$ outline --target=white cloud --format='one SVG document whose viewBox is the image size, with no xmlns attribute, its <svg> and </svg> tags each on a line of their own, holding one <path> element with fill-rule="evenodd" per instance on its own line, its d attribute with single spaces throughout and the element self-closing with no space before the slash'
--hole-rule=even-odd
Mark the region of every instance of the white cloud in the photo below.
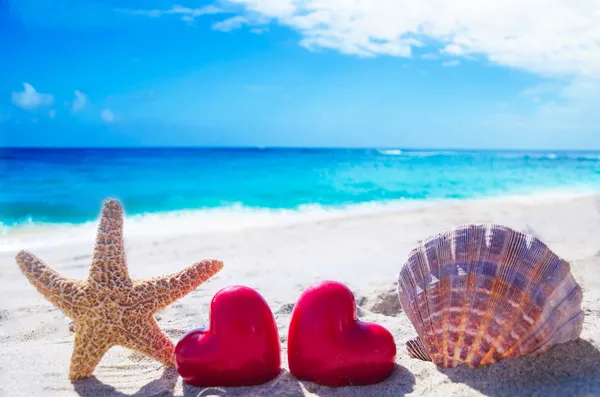
<svg viewBox="0 0 600 397">
<path fill-rule="evenodd" d="M 260 15 L 267 21 L 274 21 L 297 30 L 303 37 L 300 43 L 310 49 L 325 48 L 360 56 L 390 55 L 407 57 L 412 55 L 413 47 L 422 45 L 422 41 L 433 41 L 444 48 L 443 52 L 461 56 L 484 55 L 492 62 L 500 65 L 517 68 L 548 76 L 587 76 L 600 75 L 600 9 L 597 1 L 573 0 L 531 0 L 524 2 L 517 0 L 370 0 L 306 0 L 301 2 L 293 0 L 227 0 L 232 4 L 244 6 L 246 15 Z"/>
<path fill-rule="evenodd" d="M 75 90 L 75 98 L 72 104 L 72 109 L 75 113 L 84 109 L 86 105 L 88 100 L 87 95 L 77 90 Z"/>
<path fill-rule="evenodd" d="M 109 109 L 104 109 L 103 111 L 102 109 L 101 116 L 102 120 L 107 123 L 110 123 L 114 121 L 114 116 L 113 112 Z"/>
<path fill-rule="evenodd" d="M 235 16 L 222 21 L 216 23 L 211 26 L 215 30 L 227 32 L 239 28 L 248 22 L 248 18 L 241 16 Z"/>
<path fill-rule="evenodd" d="M 52 108 L 49 112 L 49 117 L 50 119 L 54 119 L 56 115 L 56 111 L 53 109 Z"/>
<path fill-rule="evenodd" d="M 209 5 L 197 8 L 191 8 L 178 5 L 174 5 L 169 9 L 162 10 L 156 9 L 147 10 L 145 9 L 140 9 L 136 10 L 124 9 L 118 10 L 121 12 L 136 15 L 141 15 L 156 18 L 166 15 L 178 15 L 182 21 L 190 23 L 194 22 L 195 18 L 203 15 L 207 15 L 221 13 L 221 9 L 213 5 Z"/>
<path fill-rule="evenodd" d="M 212 5 L 209 5 L 197 8 L 191 8 L 178 5 L 174 5 L 169 9 L 121 9 L 117 11 L 133 15 L 141 15 L 156 18 L 166 15 L 178 15 L 182 21 L 192 24 L 196 18 L 205 15 L 228 13 L 232 12 Z M 250 12 L 245 15 L 241 15 L 233 16 L 213 24 L 212 28 L 219 31 L 228 32 L 242 27 L 246 25 L 250 28 L 250 32 L 254 34 L 261 34 L 268 31 L 268 26 L 269 20 L 259 14 Z"/>
<path fill-rule="evenodd" d="M 245 25 L 249 27 L 251 33 L 256 34 L 261 34 L 268 31 L 268 26 L 269 20 L 262 16 L 254 13 L 249 13 L 248 15 L 240 16 L 241 15 L 235 16 L 213 24 L 212 27 L 215 30 L 226 32 L 241 28 Z"/>
<path fill-rule="evenodd" d="M 455 44 L 448 44 L 450 45 L 446 45 L 442 51 L 444 53 L 455 55 L 464 55 L 465 53 L 464 49 L 459 45 Z"/>
<path fill-rule="evenodd" d="M 12 92 L 11 100 L 13 104 L 19 107 L 24 109 L 31 110 L 39 107 L 51 105 L 54 101 L 53 95 L 49 94 L 41 93 L 37 92 L 33 86 L 28 83 L 23 83 L 24 91 L 18 92 Z"/>
<path fill-rule="evenodd" d="M 578 128 L 596 133 L 600 120 L 597 105 L 600 101 L 600 0 L 503 0 L 262 0 L 222 0 L 223 7 L 234 6 L 238 11 L 236 15 L 263 22 L 247 28 L 255 28 L 275 23 L 293 29 L 300 35 L 299 44 L 310 50 L 331 50 L 358 57 L 393 56 L 412 58 L 416 52 L 421 59 L 432 59 L 435 51 L 445 66 L 456 66 L 457 62 L 481 61 L 538 75 L 546 83 L 554 84 L 555 88 L 533 87 L 517 96 L 515 105 L 485 117 L 487 126 L 512 131 L 556 131 L 562 133 Z M 533 106 L 522 106 L 520 99 L 529 101 Z"/>
<path fill-rule="evenodd" d="M 455 67 L 460 65 L 460 61 L 458 60 L 450 60 L 442 63 L 442 66 L 447 67 Z"/>
</svg>

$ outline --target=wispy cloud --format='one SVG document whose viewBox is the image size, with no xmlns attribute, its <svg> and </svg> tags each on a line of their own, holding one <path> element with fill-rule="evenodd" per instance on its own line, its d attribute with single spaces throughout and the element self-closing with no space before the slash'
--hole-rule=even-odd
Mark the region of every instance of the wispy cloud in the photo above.
<svg viewBox="0 0 600 397">
<path fill-rule="evenodd" d="M 532 100 L 534 102 L 539 102 L 541 98 L 550 97 L 556 97 L 554 96 L 559 95 L 564 87 L 564 84 L 560 84 L 556 82 L 544 81 L 544 82 L 528 87 L 520 91 L 518 95 L 520 97 Z"/>
<path fill-rule="evenodd" d="M 117 11 L 133 15 L 140 15 L 155 18 L 167 15 L 176 15 L 183 21 L 191 23 L 198 17 L 205 15 L 215 14 L 223 12 L 222 9 L 213 5 L 208 5 L 196 8 L 185 7 L 177 4 L 168 9 L 120 9 Z"/>
<path fill-rule="evenodd" d="M 244 16 L 235 16 L 216 23 L 211 26 L 215 30 L 227 32 L 241 27 L 248 22 L 248 18 Z"/>
<path fill-rule="evenodd" d="M 72 112 L 76 112 L 80 111 L 84 109 L 88 101 L 88 99 L 87 95 L 77 90 L 75 90 L 74 95 L 75 93 L 75 98 L 72 104 Z"/>
<path fill-rule="evenodd" d="M 54 119 L 56 115 L 56 111 L 53 109 L 51 109 L 48 114 L 48 115 L 50 119 Z"/>
<path fill-rule="evenodd" d="M 597 110 L 597 105 L 600 101 L 600 79 L 578 78 L 569 82 L 560 84 L 556 82 L 545 82 L 528 88 L 520 92 L 519 97 L 532 101 L 533 107 L 521 107 L 518 103 L 505 110 L 496 112 L 486 121 L 491 129 L 501 125 L 508 130 L 536 130 L 553 131 L 560 133 L 574 132 L 579 130 L 597 134 L 597 127 L 600 123 L 600 115 Z"/>
<path fill-rule="evenodd" d="M 447 67 L 456 67 L 460 65 L 462 63 L 458 60 L 450 60 L 442 63 L 442 66 Z"/>
<path fill-rule="evenodd" d="M 110 123 L 114 121 L 114 116 L 113 112 L 109 109 L 105 109 L 101 111 L 101 116 L 102 120 L 106 123 Z"/>
<path fill-rule="evenodd" d="M 223 8 L 213 5 L 209 5 L 197 8 L 191 8 L 178 5 L 174 5 L 168 9 L 119 9 L 120 12 L 135 15 L 140 15 L 155 18 L 161 17 L 167 15 L 178 15 L 182 21 L 193 24 L 196 18 L 204 15 L 219 14 L 232 14 L 231 7 Z M 269 19 L 260 14 L 252 12 L 247 12 L 243 15 L 235 15 L 217 22 L 212 25 L 212 29 L 223 32 L 227 32 L 238 29 L 244 26 L 249 27 L 251 33 L 256 34 L 261 34 L 268 31 L 268 27 Z"/>
<path fill-rule="evenodd" d="M 37 92 L 35 88 L 31 84 L 27 83 L 23 83 L 24 89 L 23 91 L 16 92 L 12 92 L 11 99 L 14 105 L 23 109 L 30 110 L 35 109 L 39 107 L 47 106 L 51 105 L 54 101 L 53 95 L 44 93 Z"/>
<path fill-rule="evenodd" d="M 358 0 L 307 0 L 303 1 L 285 0 L 228 0 L 230 4 L 243 7 L 245 12 L 240 15 L 261 15 L 265 21 L 278 23 L 296 30 L 302 35 L 301 44 L 310 49 L 324 48 L 360 56 L 388 55 L 410 57 L 414 47 L 432 41 L 442 47 L 445 53 L 463 56 L 482 55 L 495 64 L 521 69 L 547 76 L 581 76 L 600 75 L 600 10 L 595 2 L 564 0 L 535 0 L 527 2 L 516 0 L 495 1 L 489 0 L 426 0 L 416 2 L 412 0 L 372 0 L 367 2 Z"/>
<path fill-rule="evenodd" d="M 491 126 L 504 126 L 509 130 L 524 129 L 566 132 L 575 127 L 588 128 L 600 126 L 600 117 L 596 109 L 600 98 L 600 11 L 596 2 L 564 0 L 535 0 L 524 2 L 517 0 L 494 1 L 490 0 L 366 0 L 222 0 L 223 7 L 234 6 L 242 10 L 235 15 L 263 22 L 250 27 L 245 24 L 230 24 L 229 28 L 255 28 L 275 24 L 293 29 L 300 35 L 299 44 L 310 50 L 331 50 L 357 57 L 395 56 L 413 58 L 418 49 L 426 50 L 420 59 L 439 59 L 445 67 L 456 66 L 465 61 L 482 61 L 498 66 L 516 69 L 535 74 L 554 87 L 533 88 L 514 99 L 527 99 L 531 106 L 516 107 L 490 117 Z M 435 55 L 431 49 L 438 49 Z"/>
<path fill-rule="evenodd" d="M 268 31 L 268 19 L 260 15 L 253 13 L 248 13 L 247 15 L 241 16 L 234 16 L 213 24 L 212 28 L 219 31 L 228 32 L 246 26 L 248 27 L 250 32 L 254 34 L 261 34 Z"/>
<path fill-rule="evenodd" d="M 261 34 L 269 31 L 268 27 L 255 27 L 250 29 L 250 32 L 254 34 Z"/>
</svg>

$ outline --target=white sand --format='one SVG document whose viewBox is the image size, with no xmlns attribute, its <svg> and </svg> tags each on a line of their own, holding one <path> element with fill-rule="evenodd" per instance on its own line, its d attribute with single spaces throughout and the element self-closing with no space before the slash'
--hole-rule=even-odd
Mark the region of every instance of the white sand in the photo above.
<svg viewBox="0 0 600 397">
<path fill-rule="evenodd" d="M 343 217 L 240 230 L 207 231 L 200 224 L 196 233 L 187 226 L 185 235 L 171 233 L 163 227 L 132 234 L 131 222 L 126 221 L 125 232 L 130 274 L 134 278 L 171 273 L 201 258 L 215 257 L 223 260 L 226 266 L 218 275 L 158 315 L 159 323 L 175 340 L 190 329 L 207 324 L 207 309 L 213 294 L 225 285 L 242 284 L 255 288 L 267 299 L 276 317 L 280 332 L 284 370 L 278 379 L 258 387 L 202 390 L 185 385 L 174 369 L 166 370 L 159 364 L 120 347 L 112 348 L 96 368 L 95 377 L 74 383 L 67 379 L 73 336 L 68 330 L 68 319 L 43 298 L 24 278 L 14 260 L 17 248 L 30 249 L 64 275 L 79 278 L 86 277 L 93 246 L 93 235 L 80 234 L 55 246 L 33 248 L 27 244 L 37 233 L 27 232 L 20 246 L 6 249 L 8 237 L 0 238 L 5 248 L 0 257 L 0 395 L 13 396 L 211 396 L 331 396 L 473 395 L 512 396 L 548 395 L 577 396 L 600 395 L 600 209 L 600 198 L 592 196 L 578 197 L 548 197 L 500 199 L 441 204 L 421 209 L 371 214 L 349 212 Z M 583 287 L 586 317 L 580 341 L 556 347 L 542 357 L 527 357 L 503 362 L 478 370 L 463 368 L 445 370 L 407 356 L 404 343 L 416 333 L 407 318 L 400 310 L 395 291 L 396 273 L 417 241 L 453 225 L 468 222 L 497 222 L 534 234 L 571 263 L 574 275 Z M 307 382 L 299 382 L 287 372 L 286 339 L 291 310 L 303 288 L 323 279 L 332 279 L 346 283 L 356 294 L 361 319 L 381 323 L 394 334 L 398 346 L 397 369 L 388 380 L 373 386 L 332 389 Z"/>
</svg>

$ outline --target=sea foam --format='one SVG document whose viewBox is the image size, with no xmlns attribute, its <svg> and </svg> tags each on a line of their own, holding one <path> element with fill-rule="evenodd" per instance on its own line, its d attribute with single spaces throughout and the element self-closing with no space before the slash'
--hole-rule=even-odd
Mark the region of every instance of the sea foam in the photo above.
<svg viewBox="0 0 600 397">
<path fill-rule="evenodd" d="M 277 209 L 253 208 L 237 204 L 227 207 L 218 208 L 150 213 L 126 216 L 124 227 L 127 238 L 141 238 L 149 236 L 162 238 L 213 232 L 233 232 L 247 229 L 275 227 L 297 224 L 347 218 L 417 210 L 445 204 L 469 201 L 528 202 L 542 202 L 573 199 L 599 193 L 594 190 L 583 187 L 579 189 L 560 189 L 539 190 L 533 193 L 521 194 L 486 196 L 465 200 L 456 199 L 402 200 L 377 201 L 343 206 L 302 205 L 296 209 Z M 10 227 L 4 227 L 0 239 L 0 252 L 10 252 L 26 249 L 66 245 L 82 242 L 93 244 L 97 227 L 97 220 L 79 224 L 31 223 Z"/>
</svg>

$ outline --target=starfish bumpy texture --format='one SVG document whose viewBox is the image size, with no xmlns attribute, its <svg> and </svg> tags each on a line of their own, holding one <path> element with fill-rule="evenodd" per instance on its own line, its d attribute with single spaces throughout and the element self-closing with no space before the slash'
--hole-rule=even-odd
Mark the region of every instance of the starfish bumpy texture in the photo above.
<svg viewBox="0 0 600 397">
<path fill-rule="evenodd" d="M 123 239 L 123 210 L 118 200 L 105 200 L 103 207 L 91 266 L 87 280 L 75 280 L 62 276 L 28 251 L 20 251 L 15 259 L 27 278 L 45 298 L 55 305 L 67 316 L 73 319 L 75 331 L 74 349 L 72 354 L 69 379 L 80 379 L 90 376 L 101 359 L 110 348 L 117 345 L 138 351 L 170 367 L 174 366 L 174 344 L 160 328 L 153 315 L 194 290 L 222 269 L 223 263 L 218 260 L 204 260 L 193 264 L 177 273 L 165 276 L 133 281 L 128 274 Z"/>
</svg>

